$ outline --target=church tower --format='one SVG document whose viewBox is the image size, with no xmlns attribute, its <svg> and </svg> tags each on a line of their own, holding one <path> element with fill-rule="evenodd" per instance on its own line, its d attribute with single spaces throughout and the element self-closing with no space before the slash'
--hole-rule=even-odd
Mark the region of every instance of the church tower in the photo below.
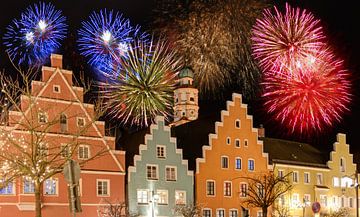
<svg viewBox="0 0 360 217">
<path fill-rule="evenodd" d="M 179 75 L 179 82 L 177 87 L 174 92 L 174 121 L 171 126 L 176 126 L 191 121 L 198 119 L 198 112 L 199 108 L 198 103 L 198 91 L 193 85 L 193 80 L 194 74 L 190 67 L 185 67 L 180 71 Z"/>
</svg>

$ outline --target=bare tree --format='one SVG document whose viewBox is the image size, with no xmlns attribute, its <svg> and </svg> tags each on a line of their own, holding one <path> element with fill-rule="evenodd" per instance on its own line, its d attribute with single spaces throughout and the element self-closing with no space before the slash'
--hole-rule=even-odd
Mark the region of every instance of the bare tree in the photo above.
<svg viewBox="0 0 360 217">
<path fill-rule="evenodd" d="M 328 214 L 324 214 L 325 217 L 346 217 L 350 216 L 350 209 L 348 208 L 340 208 L 339 210 L 332 212 Z"/>
<path fill-rule="evenodd" d="M 202 206 L 198 204 L 190 203 L 186 204 L 180 204 L 176 205 L 174 211 L 175 213 L 180 215 L 184 217 L 200 217 L 201 215 Z"/>
<path fill-rule="evenodd" d="M 101 201 L 97 209 L 98 215 L 98 217 L 135 217 L 139 216 L 138 214 L 134 213 L 130 213 L 129 208 L 128 210 L 128 205 L 124 202 L 117 201 L 113 202 L 110 201 L 105 199 Z"/>
<path fill-rule="evenodd" d="M 247 198 L 242 202 L 251 207 L 261 207 L 264 217 L 266 217 L 268 212 L 268 208 L 273 205 L 279 197 L 292 189 L 292 185 L 290 183 L 288 178 L 291 173 L 286 174 L 286 175 L 281 177 L 277 176 L 272 172 L 251 177 L 240 177 L 248 180 L 248 193 Z"/>
<path fill-rule="evenodd" d="M 42 189 L 44 182 L 57 174 L 62 172 L 64 166 L 68 160 L 74 158 L 80 144 L 86 144 L 87 142 L 83 135 L 88 135 L 90 128 L 98 118 L 104 111 L 99 103 L 95 104 L 93 113 L 81 127 L 66 129 L 61 125 L 65 122 L 77 123 L 75 121 L 80 112 L 74 112 L 73 105 L 85 105 L 78 97 L 74 100 L 68 102 L 67 106 L 63 107 L 59 106 L 55 102 L 50 99 L 44 100 L 39 94 L 39 90 L 34 87 L 33 79 L 37 73 L 36 68 L 31 68 L 25 71 L 15 66 L 18 72 L 18 77 L 14 78 L 1 71 L 0 80 L 0 87 L 1 91 L 0 100 L 1 104 L 0 145 L 0 188 L 5 188 L 18 179 L 26 180 L 35 196 L 35 217 L 41 217 L 41 201 Z M 81 166 L 106 152 L 105 148 L 101 146 L 94 146 L 92 143 L 92 154 L 90 158 L 79 162 Z M 84 86 L 83 94 L 90 90 L 90 86 Z M 60 133 L 66 134 L 65 139 L 57 137 Z M 66 144 L 61 147 L 60 142 Z M 82 84 L 87 84 L 83 80 Z M 63 114 L 68 114 L 65 118 Z"/>
<path fill-rule="evenodd" d="M 285 206 L 282 206 L 277 204 L 275 205 L 274 205 L 272 209 L 273 209 L 272 216 L 275 217 L 290 217 L 290 211 L 289 207 Z"/>
</svg>

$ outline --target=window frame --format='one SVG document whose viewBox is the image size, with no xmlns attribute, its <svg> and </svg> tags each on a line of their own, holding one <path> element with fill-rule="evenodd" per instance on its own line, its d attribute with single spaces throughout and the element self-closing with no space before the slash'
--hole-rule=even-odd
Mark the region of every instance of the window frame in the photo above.
<svg viewBox="0 0 360 217">
<path fill-rule="evenodd" d="M 234 123 L 236 129 L 241 129 L 241 120 L 240 119 L 236 119 L 235 121 L 235 125 Z"/>
<path fill-rule="evenodd" d="M 53 93 L 61 93 L 61 89 L 60 85 L 53 85 Z M 58 91 L 56 91 L 56 88 L 58 88 Z"/>
<path fill-rule="evenodd" d="M 304 184 L 310 184 L 311 183 L 310 172 L 304 172 Z M 307 176 L 307 180 L 306 178 Z"/>
<path fill-rule="evenodd" d="M 139 205 L 145 205 L 149 204 L 150 195 L 149 194 L 149 189 L 137 189 L 136 192 L 136 203 Z M 139 197 L 139 192 L 146 192 L 146 201 L 148 202 L 139 202 L 139 198 L 138 195 Z"/>
<path fill-rule="evenodd" d="M 316 181 L 317 185 L 323 185 L 324 181 L 323 180 L 323 173 L 317 173 L 316 176 Z M 322 181 L 320 183 L 318 177 L 319 179 L 319 174 L 321 178 L 320 180 Z"/>
<path fill-rule="evenodd" d="M 96 179 L 96 193 L 97 197 L 110 197 L 111 194 L 110 189 L 110 179 Z M 107 194 L 99 194 L 99 182 L 106 183 L 107 183 L 106 189 L 107 193 L 106 191 Z"/>
<path fill-rule="evenodd" d="M 38 123 L 40 124 L 44 124 L 48 123 L 48 116 L 46 112 L 40 111 L 38 114 Z M 42 119 L 41 120 L 42 116 L 41 118 L 42 114 L 45 118 L 45 122 L 41 121 Z"/>
<path fill-rule="evenodd" d="M 248 171 L 253 172 L 255 171 L 255 159 L 251 158 L 248 158 Z M 251 169 L 250 165 L 251 167 L 251 163 L 250 163 L 252 160 L 253 164 L 252 165 L 253 165 L 252 169 Z"/>
<path fill-rule="evenodd" d="M 175 204 L 178 205 L 185 205 L 187 204 L 186 191 L 184 190 L 175 190 Z M 185 203 L 178 203 L 178 200 L 181 200 L 176 198 L 176 197 L 178 193 L 182 193 L 184 196 L 183 202 Z"/>
<path fill-rule="evenodd" d="M 202 211 L 202 216 L 205 217 L 212 217 L 212 209 L 208 208 L 203 208 Z M 210 215 L 205 215 L 204 212 L 208 212 L 206 213 Z"/>
<path fill-rule="evenodd" d="M 59 182 L 58 178 L 48 178 L 50 179 L 46 179 L 43 184 L 43 195 L 46 196 L 58 196 L 59 194 Z M 55 181 L 55 193 L 53 194 L 46 194 L 46 181 L 49 181 L 47 180 Z"/>
<path fill-rule="evenodd" d="M 292 179 L 292 183 L 297 183 L 295 184 L 299 183 L 299 173 L 300 172 L 296 171 L 291 172 L 293 173 L 292 177 L 293 175 Z M 295 173 L 296 175 L 296 182 L 295 179 Z"/>
<path fill-rule="evenodd" d="M 224 181 L 223 186 L 223 196 L 226 197 L 232 197 L 232 182 L 230 181 Z M 230 191 L 227 191 L 228 189 L 227 183 L 228 184 L 230 184 Z M 231 194 L 226 194 L 229 193 Z"/>
<path fill-rule="evenodd" d="M 206 196 L 209 197 L 215 197 L 216 195 L 216 181 L 214 180 L 206 180 Z M 208 191 L 209 187 L 208 189 L 209 186 L 208 183 L 213 183 L 212 187 L 213 185 L 212 190 L 213 194 L 208 194 L 209 192 L 211 193 L 211 191 Z"/>
<path fill-rule="evenodd" d="M 157 164 L 146 164 L 146 174 L 147 180 L 151 181 L 155 181 L 159 180 L 159 169 Z M 148 176 L 148 167 L 155 167 L 156 169 L 156 176 L 155 178 L 151 177 Z M 152 172 L 151 173 L 152 175 Z"/>
<path fill-rule="evenodd" d="M 159 159 L 166 159 L 166 146 L 164 145 L 156 145 L 156 157 Z M 163 156 L 160 156 L 159 153 L 159 149 L 163 149 Z"/>
<path fill-rule="evenodd" d="M 76 117 L 76 123 L 77 127 L 85 127 L 86 123 L 85 117 Z M 80 126 L 79 123 L 80 120 L 83 120 L 83 126 Z"/>
<path fill-rule="evenodd" d="M 157 189 L 156 192 L 157 196 L 158 194 L 158 199 L 157 204 L 160 205 L 168 205 L 169 203 L 169 193 L 167 189 Z M 165 203 L 161 202 L 160 201 L 161 197 L 159 192 L 167 193 L 166 194 L 166 199 Z"/>
<path fill-rule="evenodd" d="M 34 194 L 35 192 L 35 184 L 32 179 L 28 177 L 24 177 L 23 180 L 22 184 L 23 184 L 22 188 L 23 190 L 23 194 L 30 195 L 30 194 Z M 26 186 L 25 183 L 25 182 L 29 182 L 30 183 L 29 187 L 31 187 L 29 188 L 34 190 L 32 191 L 27 191 L 29 192 L 25 191 Z"/>
<path fill-rule="evenodd" d="M 237 138 L 233 141 L 235 141 L 234 146 L 235 144 L 235 148 L 241 148 L 241 140 L 238 138 Z"/>
<path fill-rule="evenodd" d="M 221 158 L 221 169 L 225 169 L 228 170 L 230 166 L 229 163 L 229 157 L 225 155 L 222 155 Z M 225 162 L 222 160 L 226 159 L 227 168 L 226 166 L 225 168 L 223 163 Z"/>
<path fill-rule="evenodd" d="M 242 158 L 240 157 L 236 157 L 235 160 L 235 170 L 241 171 L 242 169 Z M 238 159 L 240 162 L 240 168 L 236 167 L 238 166 Z"/>
<path fill-rule="evenodd" d="M 165 180 L 167 181 L 174 182 L 172 181 L 177 181 L 177 167 L 175 166 L 167 166 L 169 165 L 165 166 Z M 171 169 L 174 169 L 175 177 L 174 179 L 168 179 L 167 173 L 167 169 L 170 169 L 170 173 L 171 173 Z M 171 174 L 170 175 L 171 177 Z"/>
<path fill-rule="evenodd" d="M 91 158 L 90 150 L 90 146 L 88 145 L 80 144 L 78 147 L 78 159 L 81 160 L 87 160 Z M 80 148 L 86 148 L 87 150 L 88 157 L 86 158 L 80 156 Z"/>
<path fill-rule="evenodd" d="M 248 195 L 248 183 L 246 182 L 241 182 L 239 183 L 240 193 L 240 198 L 246 198 Z M 243 190 L 243 186 L 245 186 L 245 193 Z"/>
<path fill-rule="evenodd" d="M 5 185 L 1 190 L 2 191 L 4 191 L 4 193 L 0 193 L 0 196 L 9 196 L 16 195 L 16 186 L 14 181 L 10 182 L 9 182 L 6 187 Z M 0 178 L 0 183 L 4 182 L 4 179 Z M 8 190 L 10 187 L 11 185 L 11 193 L 8 192 Z"/>
</svg>

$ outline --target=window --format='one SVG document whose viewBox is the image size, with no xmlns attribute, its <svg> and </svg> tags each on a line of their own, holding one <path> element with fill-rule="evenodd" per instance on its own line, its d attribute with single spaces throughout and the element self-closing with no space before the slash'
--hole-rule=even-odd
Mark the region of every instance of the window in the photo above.
<svg viewBox="0 0 360 217">
<path fill-rule="evenodd" d="M 316 175 L 317 179 L 317 185 L 323 185 L 323 174 L 321 173 L 317 173 L 317 177 Z"/>
<path fill-rule="evenodd" d="M 60 123 L 60 132 L 64 133 L 65 132 L 67 131 L 67 118 L 65 114 L 61 114 L 60 117 L 60 121 L 59 119 Z"/>
<path fill-rule="evenodd" d="M 157 194 L 159 199 L 158 200 L 158 204 L 166 204 L 164 205 L 168 204 L 168 191 L 166 190 L 157 190 Z"/>
<path fill-rule="evenodd" d="M 310 194 L 304 194 L 304 201 L 306 204 L 310 204 L 311 203 Z"/>
<path fill-rule="evenodd" d="M 70 157 L 71 153 L 70 152 L 70 146 L 66 144 L 61 144 L 61 150 L 60 154 L 61 158 L 66 158 Z"/>
<path fill-rule="evenodd" d="M 235 139 L 235 147 L 240 148 L 240 139 Z"/>
<path fill-rule="evenodd" d="M 43 124 L 46 123 L 47 123 L 47 117 L 46 113 L 42 112 L 39 112 L 38 115 L 38 122 Z"/>
<path fill-rule="evenodd" d="M 339 178 L 337 177 L 333 177 L 333 186 L 335 187 L 339 187 L 340 185 Z"/>
<path fill-rule="evenodd" d="M 190 97 L 190 101 L 193 102 L 194 102 L 194 97 Z"/>
<path fill-rule="evenodd" d="M 292 204 L 293 206 L 297 206 L 298 205 L 300 201 L 299 198 L 299 194 L 292 194 Z"/>
<path fill-rule="evenodd" d="M 79 145 L 78 150 L 78 158 L 83 160 L 91 158 L 90 157 L 90 147 L 87 145 Z"/>
<path fill-rule="evenodd" d="M 236 120 L 235 121 L 235 128 L 239 129 L 241 127 L 241 123 L 239 119 L 238 119 Z"/>
<path fill-rule="evenodd" d="M 110 185 L 109 180 L 97 180 L 97 195 L 100 196 L 109 196 L 110 194 Z"/>
<path fill-rule="evenodd" d="M 58 85 L 53 85 L 53 92 L 56 93 L 60 93 L 60 86 Z"/>
<path fill-rule="evenodd" d="M 77 117 L 77 126 L 80 127 L 84 127 L 85 125 L 85 118 L 81 117 Z"/>
<path fill-rule="evenodd" d="M 232 138 L 228 137 L 226 139 L 226 144 L 229 145 L 231 144 L 231 139 Z"/>
<path fill-rule="evenodd" d="M 310 173 L 306 172 L 304 172 L 304 183 L 308 183 L 306 184 L 310 183 Z"/>
<path fill-rule="evenodd" d="M 40 142 L 42 143 L 39 143 L 38 148 L 38 155 L 43 158 L 46 158 L 48 155 L 48 145 L 44 143 Z"/>
<path fill-rule="evenodd" d="M 31 178 L 27 177 L 25 179 L 24 177 L 23 184 L 23 193 L 26 194 L 31 194 L 35 192 L 34 186 L 35 188 L 34 182 Z"/>
<path fill-rule="evenodd" d="M 248 140 L 246 138 L 244 141 L 244 147 L 248 147 Z"/>
<path fill-rule="evenodd" d="M 241 168 L 241 158 L 237 157 L 235 160 L 235 169 L 237 170 L 241 170 L 242 166 Z"/>
<path fill-rule="evenodd" d="M 298 175 L 299 175 L 298 171 L 294 171 L 293 174 L 293 183 L 298 183 L 299 179 L 298 180 Z"/>
<path fill-rule="evenodd" d="M 137 203 L 140 204 L 144 204 L 148 203 L 148 190 L 140 189 L 138 190 L 137 191 Z"/>
<path fill-rule="evenodd" d="M 177 180 L 176 167 L 174 167 L 166 166 L 166 181 L 175 181 Z"/>
<path fill-rule="evenodd" d="M 236 210 L 230 210 L 229 213 L 229 217 L 238 217 L 238 211 Z"/>
<path fill-rule="evenodd" d="M 353 198 L 351 197 L 349 197 L 349 203 L 348 203 L 350 208 L 353 208 Z"/>
<path fill-rule="evenodd" d="M 262 184 L 258 184 L 257 186 L 258 196 L 261 198 L 265 197 L 264 196 L 264 186 Z"/>
<path fill-rule="evenodd" d="M 250 171 L 254 171 L 255 167 L 255 164 L 253 159 L 249 159 L 248 162 L 248 170 Z"/>
<path fill-rule="evenodd" d="M 224 184 L 224 196 L 229 196 L 229 198 L 232 194 L 232 191 L 231 182 L 229 181 L 225 181 Z"/>
<path fill-rule="evenodd" d="M 217 209 L 216 213 L 216 217 L 225 217 L 225 210 L 223 209 Z"/>
<path fill-rule="evenodd" d="M 203 217 L 211 217 L 211 210 L 209 209 L 203 209 Z"/>
<path fill-rule="evenodd" d="M 285 206 L 285 197 L 282 193 L 282 195 L 280 195 L 279 199 L 279 203 L 281 206 Z"/>
<path fill-rule="evenodd" d="M 57 187 L 58 189 L 57 179 L 47 179 L 46 181 L 45 179 L 44 186 L 44 194 L 47 195 L 57 195 L 58 193 Z"/>
<path fill-rule="evenodd" d="M 240 186 L 240 197 L 247 197 L 247 184 L 245 183 L 241 183 Z"/>
<path fill-rule="evenodd" d="M 343 197 L 341 197 L 341 207 L 345 207 L 345 198 Z"/>
<path fill-rule="evenodd" d="M 214 196 L 215 194 L 215 181 L 207 181 L 206 183 L 207 195 L 210 196 Z"/>
<path fill-rule="evenodd" d="M 263 217 L 263 215 L 262 211 L 258 211 L 257 213 L 257 217 Z"/>
<path fill-rule="evenodd" d="M 344 158 L 340 158 L 340 172 L 345 172 L 346 167 L 345 160 Z"/>
<path fill-rule="evenodd" d="M 320 195 L 320 203 L 322 207 L 327 207 L 327 196 L 325 195 Z"/>
<path fill-rule="evenodd" d="M 157 147 L 156 145 L 157 157 L 158 158 L 165 158 L 166 156 L 166 148 L 167 147 L 158 145 Z"/>
<path fill-rule="evenodd" d="M 147 165 L 147 178 L 151 180 L 157 180 L 158 178 L 157 165 Z"/>
<path fill-rule="evenodd" d="M 14 189 L 14 183 L 11 182 L 9 183 L 5 186 L 2 188 L 0 188 L 0 195 L 10 195 L 15 194 Z M 5 181 L 2 179 L 0 179 L 0 185 Z"/>
<path fill-rule="evenodd" d="M 182 205 L 186 204 L 186 191 L 175 191 L 175 203 L 176 205 L 180 204 Z"/>
<path fill-rule="evenodd" d="M 279 178 L 283 178 L 284 176 L 284 171 L 282 170 L 278 170 L 278 176 Z"/>
<path fill-rule="evenodd" d="M 224 156 L 222 156 L 221 159 L 221 168 L 225 169 L 229 168 L 228 161 L 228 157 Z"/>
</svg>

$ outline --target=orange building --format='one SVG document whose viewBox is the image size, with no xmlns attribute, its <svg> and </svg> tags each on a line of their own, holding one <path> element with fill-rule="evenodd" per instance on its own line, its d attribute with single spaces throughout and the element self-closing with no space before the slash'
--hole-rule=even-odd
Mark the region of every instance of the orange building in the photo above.
<svg viewBox="0 0 360 217">
<path fill-rule="evenodd" d="M 247 191 L 247 179 L 242 177 L 247 177 L 256 176 L 269 170 L 267 154 L 263 152 L 263 145 L 262 141 L 258 140 L 258 130 L 253 128 L 252 117 L 247 114 L 247 105 L 241 103 L 241 95 L 237 94 L 233 94 L 233 100 L 227 102 L 227 109 L 221 112 L 220 121 L 215 122 L 216 118 L 206 116 L 199 119 L 173 128 L 173 135 L 177 137 L 178 141 L 179 147 L 184 149 L 184 157 L 188 159 L 194 159 L 189 153 L 197 153 L 202 146 L 202 156 L 195 156 L 196 160 L 195 171 L 195 202 L 203 207 L 202 213 L 204 217 L 232 217 L 245 216 L 257 217 L 262 216 L 261 208 L 248 208 L 243 202 L 246 197 Z M 191 169 L 192 164 L 189 160 L 189 165 Z"/>
<path fill-rule="evenodd" d="M 100 151 L 102 154 L 86 163 L 82 167 L 79 184 L 82 207 L 82 213 L 77 213 L 77 217 L 98 217 L 97 211 L 100 203 L 105 199 L 109 201 L 125 201 L 124 183 L 125 179 L 125 151 L 115 151 L 115 137 L 105 136 L 105 123 L 101 121 L 94 121 L 95 114 L 94 105 L 83 102 L 83 88 L 73 86 L 72 71 L 62 69 L 62 56 L 52 54 L 51 59 L 51 67 L 42 66 L 42 81 L 32 81 L 32 96 L 36 103 L 30 103 L 29 96 L 21 96 L 21 111 L 9 111 L 8 126 L 0 126 L 9 128 L 15 138 L 21 138 L 28 139 L 30 132 L 21 125 L 25 113 L 29 121 L 42 122 L 59 121 L 46 130 L 46 146 L 48 151 L 65 149 L 74 136 L 79 144 L 71 157 L 78 162 L 86 161 L 94 157 Z M 24 177 L 11 183 L 0 191 L 0 217 L 7 217 L 19 216 L 24 217 L 33 217 L 35 208 L 34 186 L 32 182 Z M 46 180 L 41 191 L 42 210 L 43 216 L 60 217 L 72 216 L 69 210 L 67 182 L 63 179 L 63 174 L 60 173 Z M 67 157 L 62 155 L 68 153 L 62 151 L 59 159 Z M 29 116 L 34 113 L 38 115 Z M 80 130 L 86 127 L 84 131 Z M 80 136 L 75 136 L 80 133 Z"/>
</svg>

